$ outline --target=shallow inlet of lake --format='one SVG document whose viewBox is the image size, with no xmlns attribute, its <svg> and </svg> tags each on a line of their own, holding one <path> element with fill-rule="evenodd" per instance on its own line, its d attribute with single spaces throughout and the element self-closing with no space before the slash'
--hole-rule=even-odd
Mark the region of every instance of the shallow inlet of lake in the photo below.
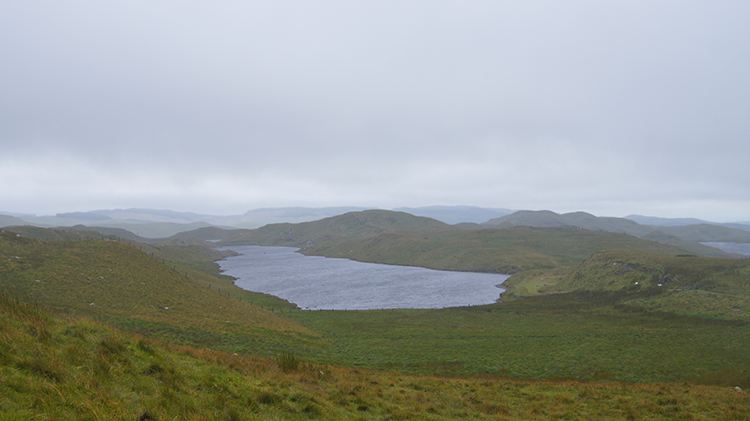
<svg viewBox="0 0 750 421">
<path fill-rule="evenodd" d="M 218 262 L 223 274 L 236 278 L 235 285 L 246 290 L 270 294 L 288 300 L 303 309 L 359 310 L 405 308 L 441 308 L 490 304 L 496 302 L 505 290 L 499 286 L 511 275 L 468 272 L 443 271 L 416 267 L 357 262 L 349 259 L 306 256 L 291 247 L 233 246 L 223 248 L 239 253 Z"/>
</svg>

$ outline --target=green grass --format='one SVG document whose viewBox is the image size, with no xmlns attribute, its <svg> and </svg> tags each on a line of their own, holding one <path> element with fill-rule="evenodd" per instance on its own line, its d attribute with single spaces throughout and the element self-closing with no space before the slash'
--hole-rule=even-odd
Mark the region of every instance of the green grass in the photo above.
<svg viewBox="0 0 750 421">
<path fill-rule="evenodd" d="M 38 241 L 5 231 L 0 234 L 0 286 L 3 290 L 50 307 L 58 311 L 91 317 L 119 327 L 159 337 L 169 338 L 180 343 L 206 346 L 251 354 L 266 354 L 295 347 L 319 347 L 322 338 L 297 324 L 276 316 L 270 311 L 250 304 L 232 295 L 233 289 L 222 288 L 223 284 L 206 285 L 205 280 L 218 278 L 200 278 L 204 283 L 186 276 L 182 269 L 189 269 L 187 263 L 182 267 L 158 257 L 160 253 L 177 253 L 167 248 L 163 251 L 111 241 Z M 208 277 L 212 275 L 192 269 Z M 192 250 L 184 247 L 183 252 Z"/>
<path fill-rule="evenodd" d="M 559 378 L 606 379 L 635 382 L 683 381 L 734 367 L 750 367 L 750 355 L 745 351 L 750 341 L 750 326 L 743 322 L 716 320 L 654 312 L 645 313 L 621 304 L 623 300 L 636 298 L 637 294 L 596 293 L 592 292 L 526 299 L 485 306 L 436 310 L 322 311 L 293 313 L 289 316 L 324 334 L 332 340 L 328 350 L 309 356 L 317 361 L 360 367 L 387 369 L 422 374 L 461 376 L 504 376 L 541 379 Z M 743 387 L 750 387 L 750 372 L 745 371 Z"/>
<path fill-rule="evenodd" d="M 622 234 L 589 231 L 574 227 L 538 228 L 518 227 L 505 229 L 405 231 L 385 233 L 373 238 L 350 239 L 308 247 L 302 251 L 306 254 L 348 258 L 361 261 L 428 267 L 434 269 L 505 273 L 516 273 L 523 270 L 552 269 L 563 267 L 575 267 L 597 251 L 616 249 L 632 249 L 674 255 L 687 253 L 681 248 L 657 243 Z"/>
<path fill-rule="evenodd" d="M 415 376 L 390 372 L 337 367 L 303 361 L 297 357 L 259 358 L 174 345 L 119 331 L 87 319 L 52 316 L 38 307 L 0 293 L 0 420 L 48 419 L 65 420 L 287 420 L 327 419 L 332 420 L 435 420 L 458 419 L 496 420 L 603 419 L 654 419 L 728 420 L 743 419 L 750 411 L 748 394 L 729 387 L 676 384 L 587 383 L 578 381 L 539 382 L 490 378 L 466 378 Z"/>
<path fill-rule="evenodd" d="M 0 302 L 0 414 L 10 419 L 28 419 L 46 413 L 57 419 L 132 419 L 148 414 L 158 419 L 304 419 L 322 417 L 333 419 L 597 419 L 736 419 L 748 411 L 747 395 L 732 388 L 750 388 L 750 321 L 745 315 L 749 287 L 750 261 L 679 256 L 684 250 L 670 249 L 674 256 L 632 250 L 600 251 L 615 245 L 662 250 L 664 246 L 624 236 L 573 229 L 519 229 L 477 231 L 476 235 L 430 231 L 392 232 L 367 240 L 350 253 L 383 251 L 386 257 L 469 267 L 484 266 L 489 271 L 511 266 L 524 270 L 511 278 L 516 296 L 533 295 L 492 305 L 438 310 L 326 311 L 291 311 L 292 303 L 276 314 L 245 302 L 254 294 L 234 294 L 228 278 L 219 276 L 214 260 L 221 256 L 199 244 L 145 246 L 109 241 L 41 241 L 0 231 L 0 288 L 6 292 Z M 167 344 L 121 332 L 115 327 L 171 342 Z M 42 303 L 63 317 L 53 317 L 27 301 Z"/>
</svg>

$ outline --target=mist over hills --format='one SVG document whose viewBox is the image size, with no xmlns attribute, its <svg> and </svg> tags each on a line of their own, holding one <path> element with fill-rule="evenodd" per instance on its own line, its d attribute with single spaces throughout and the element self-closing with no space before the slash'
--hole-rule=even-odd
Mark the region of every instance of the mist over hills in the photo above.
<svg viewBox="0 0 750 421">
<path fill-rule="evenodd" d="M 18 217 L 9 215 L 0 214 L 0 227 L 9 226 L 19 225 L 23 225 L 27 222 Z"/>
<path fill-rule="evenodd" d="M 234 215 L 222 216 L 162 210 L 131 208 L 127 209 L 99 210 L 84 212 L 71 212 L 45 216 L 10 214 L 0 213 L 0 227 L 18 225 L 31 225 L 41 227 L 70 227 L 79 225 L 126 229 L 141 236 L 149 238 L 164 238 L 183 232 L 207 226 L 214 226 L 232 229 L 237 228 L 255 228 L 274 223 L 299 223 L 366 209 L 361 207 L 340 207 L 318 208 L 290 207 L 288 208 L 266 208 L 251 210 L 242 215 Z"/>
<path fill-rule="evenodd" d="M 674 226 L 697 225 L 703 224 L 723 226 L 730 228 L 735 228 L 750 231 L 750 222 L 717 223 L 694 218 L 669 218 L 653 217 L 638 215 L 629 215 L 624 218 L 635 221 L 642 225 L 661 226 Z"/>
</svg>

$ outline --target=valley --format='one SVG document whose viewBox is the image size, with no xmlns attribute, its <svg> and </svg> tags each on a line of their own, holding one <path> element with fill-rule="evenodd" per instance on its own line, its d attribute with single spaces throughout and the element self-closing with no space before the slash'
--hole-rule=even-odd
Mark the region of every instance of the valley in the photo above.
<svg viewBox="0 0 750 421">
<path fill-rule="evenodd" d="M 142 392 L 136 406 L 122 402 L 134 417 L 148 414 L 225 412 L 227 419 L 256 419 L 270 413 L 283 420 L 330 414 L 329 419 L 425 418 L 444 419 L 470 415 L 492 419 L 547 419 L 555 414 L 581 417 L 617 413 L 612 419 L 663 417 L 676 405 L 622 405 L 659 390 L 696 419 L 732 418 L 750 409 L 745 389 L 750 387 L 750 362 L 745 351 L 750 339 L 750 261 L 712 248 L 704 256 L 677 245 L 620 233 L 586 229 L 576 226 L 515 226 L 499 227 L 451 225 L 398 211 L 358 211 L 316 221 L 269 225 L 254 230 L 205 227 L 157 240 L 71 228 L 5 227 L 0 235 L 0 286 L 4 297 L 2 350 L 4 384 L 30 384 L 11 393 L 39 393 L 64 380 L 68 402 L 85 398 L 74 383 L 83 380 L 67 363 L 76 364 L 70 346 L 92 349 L 108 361 L 121 361 L 117 370 L 92 367 L 90 379 L 113 391 L 123 387 L 119 382 L 136 381 Z M 513 274 L 503 285 L 507 290 L 497 304 L 443 309 L 398 309 L 359 311 L 300 311 L 293 302 L 238 288 L 232 278 L 222 275 L 216 262 L 227 254 L 219 247 L 238 244 L 300 247 L 303 254 L 436 269 Z M 233 386 L 221 386 L 225 392 L 187 392 L 187 385 L 209 377 L 215 382 L 246 384 L 247 398 Z M 48 401 L 16 405 L 3 400 L 2 410 L 48 411 L 58 398 L 50 395 Z M 172 375 L 172 394 L 193 404 L 184 408 L 149 381 L 166 380 Z M 493 395 L 493 389 L 526 390 L 535 401 Z M 79 404 L 60 408 L 62 418 L 91 411 Z M 411 389 L 423 403 L 384 397 Z M 727 399 L 726 412 L 717 413 L 700 403 Z M 742 234 L 695 231 L 691 233 L 725 240 Z M 473 388 L 481 405 L 468 402 L 462 387 Z M 24 360 L 22 348 L 38 349 L 34 361 Z M 333 396 L 358 388 L 352 398 L 338 399 Z M 439 399 L 446 404 L 432 407 L 423 400 Z M 225 405 L 214 405 L 205 399 L 225 399 Z M 580 398 L 589 403 L 586 410 L 575 404 Z M 143 349 L 159 349 L 157 359 Z M 92 333 L 70 337 L 78 329 Z M 349 381 L 360 377 L 371 386 Z M 580 396 L 566 402 L 564 394 Z"/>
</svg>

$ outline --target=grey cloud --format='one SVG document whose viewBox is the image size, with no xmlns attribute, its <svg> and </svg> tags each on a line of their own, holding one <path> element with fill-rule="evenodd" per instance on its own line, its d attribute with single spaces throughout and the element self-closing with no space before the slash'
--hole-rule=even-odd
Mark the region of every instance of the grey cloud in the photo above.
<svg viewBox="0 0 750 421">
<path fill-rule="evenodd" d="M 78 2 L 8 2 L 0 7 L 0 54 L 6 58 L 0 68 L 0 164 L 29 174 L 25 186 L 43 196 L 51 178 L 70 170 L 45 155 L 70 156 L 81 167 L 118 187 L 111 190 L 83 182 L 84 175 L 57 176 L 74 184 L 56 186 L 78 199 L 81 211 L 114 203 L 140 199 L 143 207 L 160 197 L 184 211 L 201 204 L 196 195 L 237 210 L 263 204 L 398 206 L 457 204 L 565 210 L 595 210 L 620 215 L 686 209 L 701 218 L 700 200 L 725 202 L 727 219 L 750 212 L 742 162 L 750 153 L 748 33 L 744 19 L 750 8 L 746 3 L 660 2 L 295 2 Z M 0 193 L 13 192 L 13 210 L 36 205 L 7 181 L 0 183 Z"/>
</svg>

